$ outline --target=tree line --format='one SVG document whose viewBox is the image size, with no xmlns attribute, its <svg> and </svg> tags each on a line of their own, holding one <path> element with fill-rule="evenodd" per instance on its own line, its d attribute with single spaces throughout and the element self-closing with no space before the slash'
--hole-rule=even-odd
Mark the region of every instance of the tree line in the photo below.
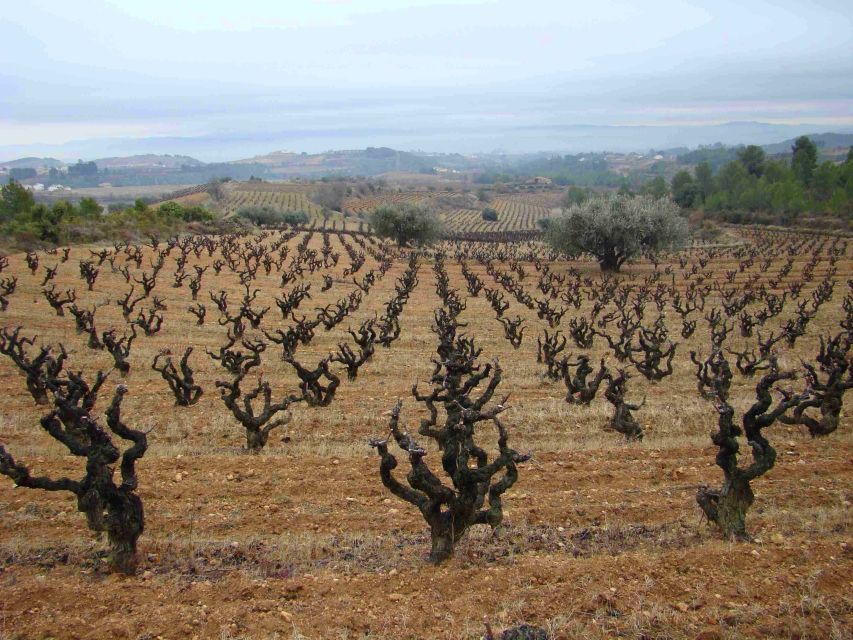
<svg viewBox="0 0 853 640">
<path fill-rule="evenodd" d="M 196 206 L 187 207 L 173 201 L 156 207 L 149 206 L 142 200 L 136 200 L 134 204 L 106 212 L 94 198 L 84 198 L 76 204 L 66 200 L 61 200 L 50 205 L 36 202 L 31 192 L 17 182 L 13 181 L 0 187 L 0 233 L 9 240 L 28 247 L 40 243 L 54 244 L 75 241 L 97 241 L 113 238 L 124 233 L 146 235 L 177 231 L 182 226 L 188 223 L 213 221 L 213 215 L 203 207 Z"/>
<path fill-rule="evenodd" d="M 757 222 L 789 224 L 805 213 L 848 218 L 853 212 L 853 148 L 848 152 L 845 162 L 838 164 L 828 161 L 818 164 L 817 146 L 805 135 L 795 140 L 790 161 L 779 158 L 768 157 L 761 147 L 752 144 L 738 150 L 735 159 L 723 164 L 715 175 L 710 162 L 704 161 L 697 164 L 692 171 L 682 170 L 673 177 L 670 185 L 672 198 L 681 208 L 696 209 L 701 208 L 708 212 L 715 212 L 726 222 L 741 223 Z"/>
</svg>

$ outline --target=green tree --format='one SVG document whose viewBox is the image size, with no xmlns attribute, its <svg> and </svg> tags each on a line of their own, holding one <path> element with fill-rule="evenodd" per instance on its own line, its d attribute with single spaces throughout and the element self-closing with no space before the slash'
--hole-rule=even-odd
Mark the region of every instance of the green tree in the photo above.
<svg viewBox="0 0 853 640">
<path fill-rule="evenodd" d="M 385 206 L 375 209 L 370 215 L 369 220 L 376 234 L 382 237 L 393 238 L 401 247 L 410 243 L 418 245 L 428 244 L 440 238 L 442 231 L 442 224 L 435 214 L 428 209 L 415 205 L 405 203 L 395 206 Z"/>
<path fill-rule="evenodd" d="M 763 173 L 766 158 L 764 150 L 760 147 L 756 145 L 748 145 L 738 151 L 737 156 L 738 160 L 743 164 L 749 174 L 757 177 L 761 177 Z"/>
<path fill-rule="evenodd" d="M 770 161 L 766 163 L 763 177 L 771 184 L 786 181 L 784 180 L 793 179 L 793 174 L 790 168 L 785 163 L 778 161 Z"/>
<path fill-rule="evenodd" d="M 698 189 L 691 174 L 685 170 L 681 170 L 673 178 L 671 184 L 671 188 L 673 200 L 682 208 L 688 208 L 692 207 L 698 198 Z"/>
<path fill-rule="evenodd" d="M 747 188 L 750 181 L 750 177 L 743 164 L 737 161 L 733 161 L 723 166 L 720 171 L 717 177 L 716 182 L 718 189 L 719 201 L 723 208 L 733 208 L 737 206 L 741 195 Z"/>
<path fill-rule="evenodd" d="M 78 206 L 81 217 L 88 218 L 96 218 L 100 216 L 101 212 L 101 206 L 92 197 L 82 198 Z"/>
<path fill-rule="evenodd" d="M 73 205 L 66 201 L 59 201 L 50 208 L 42 204 L 38 204 L 33 207 L 29 213 L 30 216 L 40 239 L 49 242 L 59 242 L 59 228 L 61 223 L 72 218 L 74 214 L 74 210 Z"/>
<path fill-rule="evenodd" d="M 88 162 L 84 162 L 80 160 L 74 165 L 69 165 L 68 172 L 69 177 L 74 177 L 95 176 L 98 172 L 98 168 L 96 163 L 92 161 Z"/>
<path fill-rule="evenodd" d="M 687 224 L 676 204 L 666 199 L 605 195 L 595 197 L 580 205 L 571 206 L 562 216 L 553 219 L 546 231 L 545 240 L 555 249 L 569 256 L 576 256 L 582 253 L 588 253 L 594 256 L 603 271 L 618 271 L 626 260 L 646 252 L 654 252 L 683 246 L 687 238 Z"/>
<path fill-rule="evenodd" d="M 592 192 L 589 190 L 582 187 L 573 186 L 568 189 L 561 202 L 563 207 L 569 207 L 573 205 L 581 204 L 587 200 L 588 200 Z"/>
<path fill-rule="evenodd" d="M 822 202 L 827 202 L 832 196 L 835 189 L 839 184 L 840 172 L 832 162 L 826 161 L 818 166 L 813 175 L 811 187 L 811 194 L 815 201 Z"/>
<path fill-rule="evenodd" d="M 25 188 L 15 181 L 12 181 L 0 188 L 0 219 L 5 221 L 24 213 L 28 212 L 34 205 L 34 199 L 30 191 Z"/>
<path fill-rule="evenodd" d="M 707 162 L 703 161 L 696 165 L 694 172 L 695 176 L 696 192 L 699 199 L 703 204 L 714 189 L 714 183 L 711 165 Z"/>
<path fill-rule="evenodd" d="M 802 212 L 806 207 L 806 201 L 801 184 L 794 179 L 790 179 L 776 184 L 772 187 L 771 206 L 772 210 L 777 213 L 787 214 L 787 218 L 789 219 L 796 214 Z"/>
<path fill-rule="evenodd" d="M 649 196 L 655 199 L 665 198 L 668 193 L 666 182 L 663 176 L 659 175 L 642 185 L 640 192 L 643 195 Z"/>
<path fill-rule="evenodd" d="M 795 140 L 792 150 L 793 154 L 791 164 L 792 169 L 797 179 L 804 185 L 810 185 L 817 163 L 817 149 L 814 143 L 806 136 L 801 136 Z"/>
<path fill-rule="evenodd" d="M 485 221 L 491 221 L 493 222 L 498 220 L 498 214 L 497 210 L 491 207 L 487 207 L 482 210 L 481 214 L 481 218 Z"/>
<path fill-rule="evenodd" d="M 830 212 L 836 215 L 849 215 L 851 211 L 851 205 L 853 205 L 846 192 L 842 188 L 837 188 L 833 193 L 827 204 L 827 207 Z"/>
</svg>

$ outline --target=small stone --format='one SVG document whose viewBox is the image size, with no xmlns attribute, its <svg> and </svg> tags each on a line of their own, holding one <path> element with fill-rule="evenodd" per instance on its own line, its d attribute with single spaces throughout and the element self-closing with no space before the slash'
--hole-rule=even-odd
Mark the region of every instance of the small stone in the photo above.
<svg viewBox="0 0 853 640">
<path fill-rule="evenodd" d="M 396 602 L 400 601 L 404 598 L 403 594 L 397 593 L 392 593 L 387 596 L 387 597 L 389 601 Z"/>
</svg>

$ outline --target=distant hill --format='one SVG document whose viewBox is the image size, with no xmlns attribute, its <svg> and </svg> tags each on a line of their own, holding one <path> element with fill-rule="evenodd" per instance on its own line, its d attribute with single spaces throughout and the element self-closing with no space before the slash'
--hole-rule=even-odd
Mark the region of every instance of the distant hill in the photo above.
<svg viewBox="0 0 853 640">
<path fill-rule="evenodd" d="M 229 163 L 233 165 L 260 164 L 264 166 L 266 175 L 272 177 L 315 177 L 325 175 L 356 176 L 374 176 L 392 172 L 401 172 L 422 173 L 431 172 L 436 163 L 434 159 L 423 154 L 395 150 L 387 147 L 369 147 L 362 150 L 337 150 L 316 154 L 298 153 L 286 151 L 279 151 Z"/>
<path fill-rule="evenodd" d="M 9 169 L 14 168 L 29 168 L 38 169 L 44 167 L 51 168 L 64 166 L 63 162 L 57 159 L 48 157 L 43 158 L 33 157 L 26 157 L 4 162 L 0 162 L 0 168 L 5 168 Z"/>
<path fill-rule="evenodd" d="M 267 181 L 345 177 L 380 177 L 385 178 L 431 176 L 454 180 L 466 177 L 482 184 L 522 176 L 545 176 L 560 184 L 617 187 L 626 181 L 640 183 L 658 174 L 666 178 L 679 167 L 708 162 L 715 171 L 734 158 L 743 144 L 763 144 L 768 155 L 787 155 L 797 135 L 806 128 L 781 127 L 759 123 L 743 122 L 703 128 L 708 141 L 685 146 L 691 136 L 697 134 L 688 127 L 669 127 L 666 137 L 675 144 L 655 146 L 658 151 L 626 152 L 622 151 L 568 154 L 549 152 L 509 154 L 503 151 L 473 154 L 414 151 L 403 151 L 383 146 L 309 153 L 284 150 L 262 153 L 243 159 L 207 163 L 187 154 L 140 153 L 126 156 L 114 155 L 100 157 L 81 155 L 85 159 L 95 157 L 98 174 L 53 176 L 49 178 L 75 188 L 93 187 L 106 182 L 116 187 L 185 184 L 202 184 L 225 178 L 242 181 L 258 178 Z M 853 145 L 853 133 L 842 127 L 838 132 L 808 134 L 820 150 L 820 161 L 842 162 L 846 157 L 848 148 Z M 630 132 L 620 132 L 619 127 L 570 127 L 571 131 L 582 129 L 590 147 L 625 146 L 618 140 L 649 127 L 626 127 Z M 46 181 L 47 168 L 69 166 L 53 157 L 28 156 L 0 164 L 0 171 L 16 168 L 37 170 L 40 174 L 29 181 Z"/>
<path fill-rule="evenodd" d="M 179 169 L 183 167 L 203 167 L 205 163 L 189 156 L 181 155 L 157 154 L 143 154 L 123 157 L 113 157 L 101 158 L 94 160 L 100 169 L 136 169 L 140 170 L 151 169 L 159 170 L 164 169 Z"/>
<path fill-rule="evenodd" d="M 393 120 L 379 128 L 339 127 L 306 131 L 298 128 L 239 130 L 222 133 L 206 133 L 190 136 L 154 136 L 135 138 L 94 138 L 68 141 L 58 144 L 6 144 L 0 139 L 0 157 L 11 158 L 33 156 L 60 158 L 67 162 L 138 155 L 168 153 L 222 163 L 241 158 L 266 157 L 272 149 L 286 149 L 298 151 L 312 149 L 315 156 L 326 156 L 320 149 L 363 149 L 359 153 L 367 155 L 365 147 L 377 149 L 406 149 L 416 157 L 426 156 L 419 149 L 442 155 L 457 153 L 482 155 L 487 149 L 498 149 L 503 154 L 533 154 L 540 152 L 554 154 L 647 152 L 652 149 L 696 148 L 701 145 L 771 144 L 822 129 L 812 124 L 782 124 L 755 122 L 729 122 L 709 125 L 688 123 L 644 125 L 549 124 L 525 126 L 512 125 L 510 119 L 506 125 L 486 121 L 475 126 L 470 123 L 421 124 L 423 131 L 395 127 Z M 823 131 L 853 134 L 853 126 L 840 125 Z M 404 166 L 408 159 L 400 155 L 399 159 Z"/>
<path fill-rule="evenodd" d="M 267 154 L 255 156 L 250 158 L 232 161 L 230 164 L 259 164 L 273 166 L 284 166 L 298 161 L 298 159 L 306 157 L 308 155 L 289 151 L 275 151 Z"/>
<path fill-rule="evenodd" d="M 853 134 L 833 133 L 821 133 L 819 134 L 808 134 L 808 136 L 819 149 L 848 148 L 853 146 Z M 773 144 L 763 145 L 765 152 L 771 155 L 791 153 L 791 149 L 795 141 L 795 137 L 781 142 Z"/>
</svg>

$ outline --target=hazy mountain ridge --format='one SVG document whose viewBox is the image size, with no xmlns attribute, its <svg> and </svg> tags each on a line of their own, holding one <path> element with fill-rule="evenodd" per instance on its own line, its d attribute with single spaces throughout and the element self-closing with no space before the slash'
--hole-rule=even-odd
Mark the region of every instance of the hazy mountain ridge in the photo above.
<svg viewBox="0 0 853 640">
<path fill-rule="evenodd" d="M 253 156 L 268 157 L 271 149 L 301 149 L 314 156 L 343 153 L 329 149 L 403 148 L 414 155 L 447 154 L 481 155 L 487 152 L 514 155 L 544 152 L 559 154 L 610 152 L 624 153 L 705 145 L 772 144 L 806 134 L 817 135 L 823 132 L 812 125 L 785 125 L 756 122 L 733 122 L 711 125 L 591 125 L 581 124 L 507 125 L 488 123 L 477 127 L 445 126 L 424 122 L 417 131 L 393 126 L 312 131 L 292 130 L 272 130 L 179 137 L 105 138 L 80 140 L 59 144 L 0 145 L 0 157 L 33 156 L 48 156 L 72 163 L 78 159 L 116 158 L 165 153 L 196 158 L 205 163 L 220 162 L 254 163 Z M 835 134 L 853 134 L 853 128 L 840 126 L 832 129 Z M 289 153 L 280 153 L 271 161 L 288 160 Z"/>
<path fill-rule="evenodd" d="M 47 168 L 56 168 L 64 166 L 66 164 L 55 158 L 46 157 L 42 158 L 38 157 L 24 157 L 4 162 L 0 162 L 0 168 L 8 169 L 17 168 L 30 168 L 34 169 Z"/>
<path fill-rule="evenodd" d="M 190 156 L 165 154 L 138 154 L 140 155 L 108 157 L 93 159 L 99 168 L 117 169 L 124 168 L 144 169 L 148 168 L 155 169 L 177 169 L 183 166 L 194 167 L 204 166 L 206 163 Z"/>
<path fill-rule="evenodd" d="M 539 151 L 534 153 L 505 153 L 498 151 L 487 153 L 469 154 L 398 150 L 388 147 L 334 150 L 315 153 L 280 150 L 229 161 L 208 163 L 191 156 L 179 154 L 138 154 L 127 156 L 96 157 L 93 161 L 99 167 L 96 175 L 73 179 L 64 175 L 59 181 L 79 187 L 92 186 L 105 182 L 118 186 L 165 184 L 196 184 L 227 177 L 237 180 L 247 180 L 252 177 L 274 180 L 329 177 L 378 176 L 385 174 L 431 174 L 437 171 L 451 175 L 456 172 L 476 172 L 556 176 L 570 169 L 575 181 L 582 174 L 589 174 L 590 184 L 594 184 L 602 172 L 614 172 L 613 178 L 629 175 L 633 171 L 648 171 L 650 164 L 665 158 L 683 164 L 696 163 L 691 158 L 713 150 L 716 160 L 715 167 L 735 157 L 737 148 L 745 144 L 760 144 L 769 155 L 788 153 L 795 138 L 787 138 L 765 144 L 747 135 L 757 124 L 765 136 L 775 126 L 758 123 L 730 123 L 731 127 L 743 130 L 745 135 L 734 144 L 715 143 L 699 145 L 691 150 L 686 146 L 654 147 L 641 151 L 599 151 L 572 153 Z M 853 132 L 806 133 L 824 153 L 831 149 L 841 150 L 826 157 L 837 160 L 853 142 Z M 27 157 L 0 163 L 0 169 L 35 168 L 40 174 L 29 181 L 41 181 L 49 168 L 62 168 L 70 165 L 51 157 Z M 591 137 L 599 127 L 585 127 Z"/>
</svg>

